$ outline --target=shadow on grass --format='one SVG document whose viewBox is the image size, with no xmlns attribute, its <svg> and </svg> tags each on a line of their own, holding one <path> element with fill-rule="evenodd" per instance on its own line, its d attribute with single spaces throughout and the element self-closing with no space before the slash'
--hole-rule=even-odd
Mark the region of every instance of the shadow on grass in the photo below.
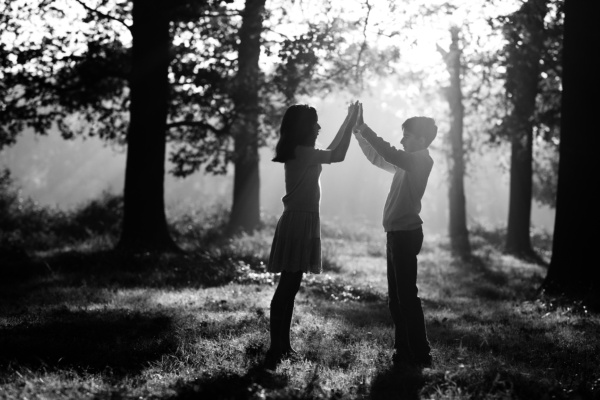
<svg viewBox="0 0 600 400">
<path fill-rule="evenodd" d="M 177 344 L 174 333 L 171 318 L 164 315 L 135 312 L 124 310 L 115 311 L 73 312 L 65 309 L 52 312 L 43 316 L 41 321 L 23 322 L 16 325 L 0 327 L 0 364 L 4 369 L 13 366 L 34 369 L 56 369 L 97 372 L 110 370 L 112 374 L 119 375 L 137 374 L 151 362 L 160 359 L 162 355 L 175 351 Z"/>
<path fill-rule="evenodd" d="M 179 254 L 161 254 L 129 255 L 110 250 L 89 252 L 85 251 L 68 251 L 36 257 L 23 262 L 4 265 L 0 270 L 0 279 L 9 285 L 27 282 L 37 279 L 51 279 L 55 284 L 78 285 L 84 283 L 88 285 L 119 287 L 204 287 L 224 285 L 236 278 L 239 267 L 239 261 L 225 255 L 214 256 L 206 252 Z"/>
<path fill-rule="evenodd" d="M 421 370 L 415 369 L 400 371 L 392 367 L 388 367 L 377 371 L 371 383 L 370 399 L 404 399 L 408 400 L 415 399 L 420 399 L 420 392 L 424 385 L 425 381 Z"/>
<path fill-rule="evenodd" d="M 471 228 L 471 241 L 472 249 L 476 251 L 487 246 L 491 246 L 506 254 L 505 244 L 506 246 L 506 228 L 487 228 L 477 225 Z M 536 264 L 544 267 L 548 267 L 548 261 L 540 254 L 547 254 L 551 253 L 552 241 L 552 236 L 546 233 L 534 232 L 531 236 L 532 247 L 530 251 L 514 254 L 512 255 L 524 261 Z"/>
<path fill-rule="evenodd" d="M 296 396 L 288 390 L 284 389 L 288 386 L 288 380 L 286 376 L 270 372 L 260 367 L 254 367 L 248 371 L 245 375 L 241 375 L 230 373 L 219 374 L 215 376 L 208 374 L 189 382 L 179 384 L 174 389 L 176 394 L 169 398 L 173 400 L 212 399 L 236 399 L 245 400 L 251 398 L 265 398 L 265 390 L 269 390 L 269 399 L 284 399 L 302 398 Z"/>
<path fill-rule="evenodd" d="M 587 348 L 574 344 L 569 344 L 563 339 L 564 332 L 552 331 L 541 325 L 537 326 L 534 320 L 521 317 L 515 314 L 506 315 L 492 314 L 485 317 L 466 313 L 460 317 L 442 322 L 435 320 L 427 324 L 428 336 L 434 347 L 445 348 L 446 360 L 437 360 L 453 369 L 462 364 L 453 377 L 444 376 L 428 378 L 428 386 L 439 388 L 447 386 L 453 390 L 460 387 L 465 392 L 474 394 L 475 397 L 492 391 L 509 390 L 519 398 L 535 399 L 550 398 L 564 399 L 568 398 L 595 399 L 600 398 L 600 370 L 597 359 L 600 349 L 592 344 Z M 584 323 L 578 330 L 578 335 L 594 338 L 600 336 L 600 326 Z M 572 389 L 576 387 L 580 397 L 572 397 Z M 425 394 L 435 394 L 433 389 Z"/>
<path fill-rule="evenodd" d="M 505 301 L 515 299 L 530 300 L 538 297 L 540 293 L 539 289 L 542 283 L 541 276 L 535 272 L 531 272 L 528 274 L 521 270 L 510 267 L 498 267 L 494 261 L 481 256 L 473 255 L 466 261 L 454 261 L 452 267 L 463 273 L 456 275 L 457 285 L 461 291 L 467 291 L 469 296 L 475 298 L 492 301 Z"/>
</svg>

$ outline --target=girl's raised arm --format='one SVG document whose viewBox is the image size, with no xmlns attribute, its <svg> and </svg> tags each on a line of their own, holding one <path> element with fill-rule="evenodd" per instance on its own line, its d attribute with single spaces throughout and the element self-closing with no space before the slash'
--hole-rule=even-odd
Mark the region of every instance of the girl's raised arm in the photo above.
<svg viewBox="0 0 600 400">
<path fill-rule="evenodd" d="M 348 113 L 338 132 L 327 149 L 332 150 L 331 159 L 332 163 L 343 161 L 349 146 L 352 130 L 356 122 L 359 108 L 358 101 L 350 105 L 348 109 Z"/>
</svg>

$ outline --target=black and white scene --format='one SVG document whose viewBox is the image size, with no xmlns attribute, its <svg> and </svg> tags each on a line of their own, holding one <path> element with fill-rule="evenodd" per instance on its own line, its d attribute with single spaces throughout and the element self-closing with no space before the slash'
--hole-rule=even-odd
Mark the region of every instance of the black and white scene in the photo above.
<svg viewBox="0 0 600 400">
<path fill-rule="evenodd" d="M 600 91 L 598 1 L 556 0 L 0 0 L 0 400 L 58 399 L 281 400 L 457 399 L 600 400 L 600 265 L 594 252 L 599 238 L 597 111 Z"/>
</svg>

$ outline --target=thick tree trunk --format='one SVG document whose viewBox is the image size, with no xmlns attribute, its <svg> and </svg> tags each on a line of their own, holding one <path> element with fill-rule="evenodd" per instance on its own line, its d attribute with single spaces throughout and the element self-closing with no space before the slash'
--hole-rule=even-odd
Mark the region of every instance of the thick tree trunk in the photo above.
<svg viewBox="0 0 600 400">
<path fill-rule="evenodd" d="M 235 145 L 233 202 L 231 211 L 229 227 L 231 233 L 239 230 L 250 231 L 256 228 L 260 222 L 260 208 L 259 191 L 260 187 L 258 146 L 259 140 L 259 90 L 260 72 L 258 63 L 260 54 L 265 0 L 246 0 L 242 25 L 240 29 L 240 38 L 238 54 L 238 69 L 233 96 L 237 114 L 237 119 L 232 129 Z"/>
<path fill-rule="evenodd" d="M 169 234 L 166 221 L 164 202 L 164 187 L 166 136 L 166 124 L 168 101 L 168 77 L 170 38 L 168 17 L 164 0 L 135 0 L 133 7 L 133 24 L 132 71 L 130 81 L 131 98 L 130 109 L 130 123 L 127 139 L 127 155 L 124 191 L 124 216 L 122 234 L 117 249 L 130 252 L 161 251 L 177 249 Z"/>
<path fill-rule="evenodd" d="M 451 122 L 449 135 L 450 153 L 448 161 L 449 165 L 449 234 L 452 253 L 464 258 L 469 256 L 471 251 L 466 220 L 466 203 L 464 187 L 464 174 L 465 170 L 464 161 L 463 132 L 464 107 L 462 102 L 463 98 L 461 86 L 461 51 L 458 46 L 459 36 L 459 29 L 454 26 L 451 30 L 452 43 L 448 52 L 441 52 L 444 56 L 450 76 L 450 85 L 446 92 L 446 96 L 450 107 L 450 118 Z"/>
<path fill-rule="evenodd" d="M 600 270 L 595 250 L 598 248 L 598 226 L 600 222 L 597 200 L 598 137 L 594 129 L 595 124 L 594 117 L 598 112 L 598 101 L 589 98 L 600 93 L 600 83 L 596 64 L 590 61 L 590 49 L 597 49 L 600 44 L 599 29 L 589 29 L 595 23 L 598 13 L 599 4 L 569 0 L 565 0 L 565 13 L 563 62 L 560 153 L 555 225 L 552 257 L 544 285 L 547 290 L 557 293 L 564 292 L 591 300 L 600 309 Z"/>
<path fill-rule="evenodd" d="M 528 257 L 533 255 L 533 251 L 530 239 L 530 226 L 532 194 L 532 143 L 533 139 L 532 128 L 528 127 L 522 132 L 520 137 L 516 135 L 512 137 L 511 142 L 510 183 L 508 224 L 506 240 L 506 251 L 519 256 Z"/>
<path fill-rule="evenodd" d="M 535 113 L 540 69 L 540 61 L 542 54 L 544 34 L 544 26 L 543 21 L 547 11 L 546 0 L 528 0 L 516 14 L 516 28 L 521 34 L 522 44 L 513 43 L 509 57 L 509 64 L 507 70 L 507 84 L 508 90 L 512 95 L 514 108 L 508 119 L 509 128 L 511 132 L 511 161 L 509 207 L 506 246 L 506 251 L 517 256 L 528 257 L 535 257 L 530 240 L 530 228 L 532 193 L 533 131 L 532 119 Z"/>
</svg>

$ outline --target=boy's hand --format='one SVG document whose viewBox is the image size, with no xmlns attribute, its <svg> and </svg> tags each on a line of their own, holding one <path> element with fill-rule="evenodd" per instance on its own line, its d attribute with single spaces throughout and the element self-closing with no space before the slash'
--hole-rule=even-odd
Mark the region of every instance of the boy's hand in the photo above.
<svg viewBox="0 0 600 400">
<path fill-rule="evenodd" d="M 357 101 L 358 105 L 358 114 L 356 122 L 357 127 L 358 126 L 362 126 L 360 125 L 364 124 L 363 111 L 363 107 L 362 103 L 358 103 Z"/>
<path fill-rule="evenodd" d="M 349 126 L 354 127 L 356 123 L 358 115 L 359 110 L 358 101 L 355 101 L 357 102 L 353 103 L 349 106 L 348 113 L 350 115 Z"/>
</svg>

